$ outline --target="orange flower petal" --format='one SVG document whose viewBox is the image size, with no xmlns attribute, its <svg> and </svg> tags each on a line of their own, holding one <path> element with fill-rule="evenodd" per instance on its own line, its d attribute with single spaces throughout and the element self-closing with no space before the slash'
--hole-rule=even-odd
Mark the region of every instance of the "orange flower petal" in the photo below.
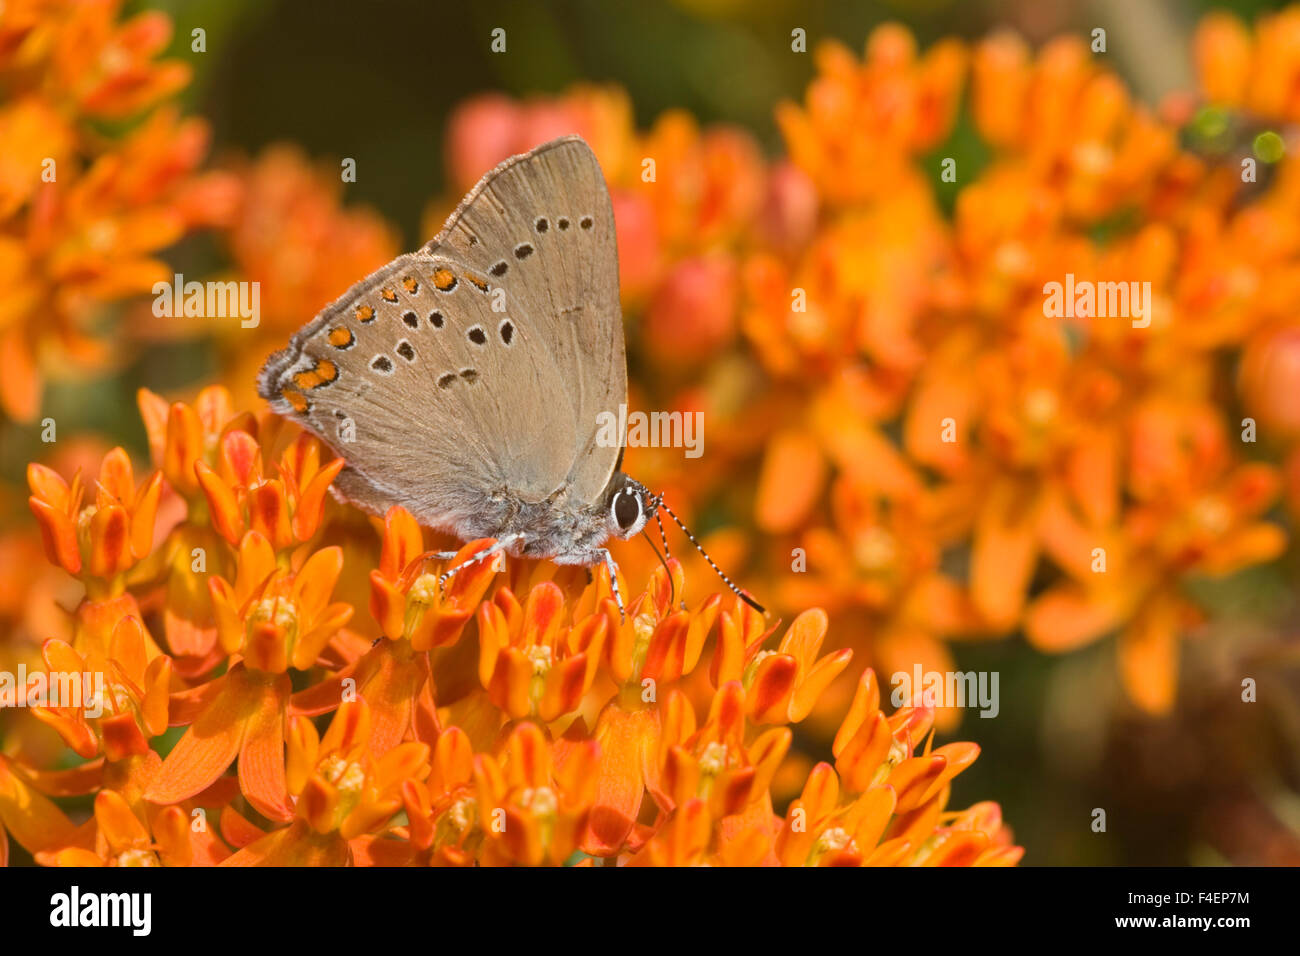
<svg viewBox="0 0 1300 956">
<path fill-rule="evenodd" d="M 157 804 L 175 804 L 192 797 L 213 783 L 238 756 L 242 743 L 245 724 L 258 705 L 262 687 L 243 676 L 243 665 L 236 665 L 224 679 L 220 693 L 195 721 L 167 756 L 144 794 L 144 799 Z"/>
<path fill-rule="evenodd" d="M 600 714 L 595 733 L 601 753 L 596 794 L 587 831 L 581 843 L 583 851 L 594 856 L 606 856 L 618 851 L 630 832 L 639 812 L 645 789 L 643 777 L 647 757 L 652 757 L 658 736 L 659 724 L 657 712 L 652 710 L 626 711 L 612 702 Z"/>
<path fill-rule="evenodd" d="M 246 721 L 243 740 L 239 751 L 238 776 L 242 793 L 258 811 L 271 820 L 289 821 L 294 815 L 288 797 L 284 744 L 286 736 L 285 713 L 291 692 L 291 683 L 287 674 L 281 674 L 269 684 L 262 684 L 254 709 Z"/>
<path fill-rule="evenodd" d="M 68 516 L 41 499 L 34 496 L 29 499 L 29 505 L 38 522 L 41 532 L 46 554 L 49 560 L 72 574 L 81 572 L 82 563 L 75 528 Z"/>
</svg>

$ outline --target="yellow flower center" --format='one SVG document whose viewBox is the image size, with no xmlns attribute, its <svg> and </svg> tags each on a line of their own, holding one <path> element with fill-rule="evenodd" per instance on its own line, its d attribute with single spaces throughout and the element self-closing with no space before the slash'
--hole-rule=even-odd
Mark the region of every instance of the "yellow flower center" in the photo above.
<svg viewBox="0 0 1300 956">
<path fill-rule="evenodd" d="M 115 862 L 118 867 L 159 867 L 161 864 L 154 852 L 142 849 L 129 849 L 117 855 Z"/>
<path fill-rule="evenodd" d="M 728 752 L 726 746 L 719 742 L 710 742 L 705 748 L 699 759 L 699 764 L 702 772 L 709 775 L 715 775 L 721 772 L 726 767 Z"/>
<path fill-rule="evenodd" d="M 408 593 L 409 600 L 422 605 L 433 605 L 437 603 L 440 591 L 437 574 L 426 573 L 418 577 L 412 585 Z"/>
<path fill-rule="evenodd" d="M 638 615 L 632 622 L 634 638 L 633 640 L 632 659 L 634 666 L 633 674 L 638 674 L 644 663 L 656 625 L 656 619 L 651 613 L 645 612 Z"/>
<path fill-rule="evenodd" d="M 1084 174 L 1099 175 L 1105 173 L 1113 165 L 1113 155 L 1111 150 L 1102 143 L 1095 141 L 1090 141 L 1078 145 L 1073 152 L 1073 158 L 1077 169 Z"/>
<path fill-rule="evenodd" d="M 254 603 L 249 612 L 248 619 L 250 625 L 268 622 L 287 631 L 295 625 L 297 620 L 297 608 L 293 601 L 283 597 L 262 598 Z"/>
<path fill-rule="evenodd" d="M 357 763 L 348 761 L 338 754 L 330 754 L 320 764 L 320 773 L 325 780 L 338 788 L 341 794 L 355 794 L 360 792 L 365 780 L 365 772 Z"/>
<path fill-rule="evenodd" d="M 91 522 L 98 510 L 97 506 L 92 504 L 87 506 L 80 511 L 77 516 L 76 530 L 79 548 L 83 555 L 89 552 L 91 543 Z"/>
<path fill-rule="evenodd" d="M 997 249 L 994 256 L 995 267 L 999 272 L 1009 275 L 1019 275 L 1028 269 L 1032 260 L 1023 243 L 1013 241 L 1001 244 Z"/>
<path fill-rule="evenodd" d="M 458 833 L 463 832 L 472 825 L 477 807 L 477 799 L 470 797 L 464 797 L 454 802 L 447 814 L 448 818 Z"/>
<path fill-rule="evenodd" d="M 1040 427 L 1048 425 L 1056 416 L 1059 405 L 1058 398 L 1053 390 L 1046 388 L 1037 388 L 1030 391 L 1024 396 L 1023 405 L 1024 417 L 1029 424 Z"/>
<path fill-rule="evenodd" d="M 86 231 L 86 238 L 89 245 L 94 249 L 103 251 L 111 249 L 117 243 L 118 233 L 118 227 L 112 220 L 104 219 L 91 224 Z"/>
<path fill-rule="evenodd" d="M 535 645 L 527 649 L 526 655 L 533 665 L 533 672 L 535 676 L 544 676 L 549 670 L 553 663 L 553 656 L 552 649 L 545 645 Z"/>
<path fill-rule="evenodd" d="M 909 749 L 903 742 L 896 738 L 894 738 L 891 743 L 890 749 L 886 759 L 887 764 L 891 768 L 909 757 Z"/>
<path fill-rule="evenodd" d="M 832 827 L 823 831 L 819 836 L 816 843 L 816 852 L 823 853 L 830 851 L 839 851 L 852 844 L 851 835 L 841 827 Z"/>
<path fill-rule="evenodd" d="M 1219 497 L 1207 497 L 1200 499 L 1192 508 L 1192 519 L 1199 527 L 1212 535 L 1218 535 L 1227 531 L 1231 524 L 1231 510 Z"/>
<path fill-rule="evenodd" d="M 82 701 L 83 710 L 90 710 L 97 711 L 102 715 L 104 711 L 110 709 L 116 713 L 121 713 L 133 705 L 133 701 L 127 688 L 121 684 L 114 682 L 104 684 L 102 691 L 92 682 L 91 687 Z"/>
<path fill-rule="evenodd" d="M 547 786 L 537 788 L 527 788 L 521 793 L 520 800 L 521 805 L 530 810 L 538 816 L 547 817 L 554 816 L 558 808 L 558 800 L 553 790 Z"/>
<path fill-rule="evenodd" d="M 868 571 L 879 571 L 888 568 L 895 562 L 897 555 L 897 545 L 893 535 L 883 528 L 875 525 L 856 537 L 854 547 L 854 555 L 859 566 Z"/>
<path fill-rule="evenodd" d="M 337 788 L 339 799 L 331 820 L 336 829 L 360 802 L 366 779 L 365 770 L 358 764 L 345 759 L 335 752 L 323 759 L 318 766 L 318 773 L 328 782 Z"/>
</svg>

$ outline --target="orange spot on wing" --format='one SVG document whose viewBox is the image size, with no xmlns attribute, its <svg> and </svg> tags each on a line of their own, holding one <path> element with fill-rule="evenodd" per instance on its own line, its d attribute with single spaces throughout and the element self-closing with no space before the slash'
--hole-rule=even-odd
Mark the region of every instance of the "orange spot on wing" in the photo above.
<svg viewBox="0 0 1300 956">
<path fill-rule="evenodd" d="M 369 305 L 361 305 L 356 308 L 355 313 L 357 319 L 363 323 L 373 321 L 376 315 L 374 307 Z"/>
<path fill-rule="evenodd" d="M 433 274 L 432 279 L 435 286 L 439 291 L 447 291 L 455 285 L 456 278 L 452 271 L 445 268 L 437 269 Z"/>
<path fill-rule="evenodd" d="M 338 348 L 345 348 L 351 345 L 354 340 L 354 336 L 350 329 L 343 327 L 339 327 L 330 331 L 328 338 L 329 343 Z"/>
</svg>

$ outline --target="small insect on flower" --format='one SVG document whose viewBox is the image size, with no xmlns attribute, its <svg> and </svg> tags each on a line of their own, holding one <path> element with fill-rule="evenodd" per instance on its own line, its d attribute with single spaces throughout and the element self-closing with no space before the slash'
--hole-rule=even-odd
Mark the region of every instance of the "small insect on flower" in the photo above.
<svg viewBox="0 0 1300 956">
<path fill-rule="evenodd" d="M 362 280 L 294 335 L 288 347 L 270 356 L 259 377 L 259 390 L 277 412 L 305 426 L 348 459 L 333 488 L 340 497 L 379 515 L 400 504 L 422 524 L 468 541 L 491 537 L 493 545 L 440 574 L 441 585 L 465 567 L 502 552 L 569 565 L 605 565 L 620 613 L 626 613 L 615 562 L 604 542 L 638 535 L 661 507 L 684 529 L 660 498 L 620 470 L 625 434 L 615 443 L 596 439 L 602 423 L 627 402 L 627 379 L 613 210 L 604 177 L 592 149 L 577 135 L 555 140 L 499 164 L 471 190 L 437 236 L 417 252 L 402 256 Z M 505 321 L 495 311 L 496 292 L 503 292 L 511 313 Z M 343 440 L 340 421 L 357 423 Z M 754 602 L 723 576 L 731 590 Z"/>
</svg>

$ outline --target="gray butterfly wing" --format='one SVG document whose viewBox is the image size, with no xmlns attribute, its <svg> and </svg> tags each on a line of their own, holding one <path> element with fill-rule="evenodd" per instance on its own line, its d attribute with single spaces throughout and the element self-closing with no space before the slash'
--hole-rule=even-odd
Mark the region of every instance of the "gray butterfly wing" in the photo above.
<svg viewBox="0 0 1300 956">
<path fill-rule="evenodd" d="M 512 496 L 524 501 L 543 501 L 566 481 L 569 463 L 553 453 L 554 446 L 571 447 L 576 443 L 572 411 L 561 374 L 544 343 L 545 330 L 517 311 L 493 312 L 493 286 L 474 269 L 446 255 L 421 252 L 401 256 L 350 289 L 293 337 L 288 348 L 270 357 L 259 378 L 259 391 L 277 412 L 303 424 L 349 461 L 336 483 L 341 495 L 377 513 L 400 503 L 425 524 L 469 537 L 493 532 L 492 505 Z"/>
<path fill-rule="evenodd" d="M 565 458 L 565 473 L 572 495 L 582 503 L 595 503 L 616 468 L 621 448 L 597 444 L 601 412 L 617 416 L 618 406 L 627 400 L 626 358 L 619 295 L 617 248 L 611 200 L 595 155 L 581 137 L 571 136 L 548 142 L 528 153 L 508 160 L 483 177 L 424 250 L 449 255 L 482 272 L 490 282 L 503 282 L 510 312 L 529 317 L 530 330 L 538 332 L 565 382 L 573 416 L 574 444 L 553 443 L 550 454 Z"/>
</svg>

